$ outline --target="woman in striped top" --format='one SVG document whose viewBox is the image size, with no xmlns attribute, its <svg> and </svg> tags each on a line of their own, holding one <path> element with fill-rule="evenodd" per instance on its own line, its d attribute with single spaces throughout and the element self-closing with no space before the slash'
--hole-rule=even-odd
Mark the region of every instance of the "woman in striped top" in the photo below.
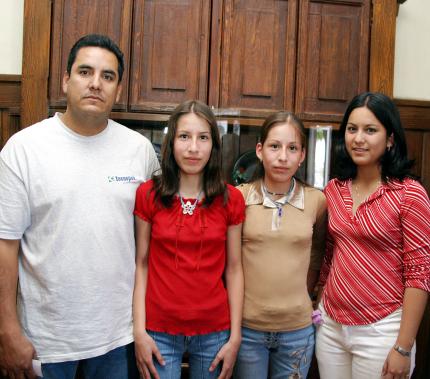
<svg viewBox="0 0 430 379">
<path fill-rule="evenodd" d="M 405 136 L 398 111 L 392 100 L 383 94 L 367 92 L 357 96 L 349 104 L 340 127 L 340 140 L 335 153 L 336 173 L 324 191 L 327 198 L 329 219 L 327 251 L 321 272 L 320 283 L 323 289 L 320 307 L 324 321 L 317 331 L 316 351 L 321 379 L 338 379 L 407 378 L 411 369 L 411 353 L 430 290 L 430 203 L 426 191 L 410 174 L 412 162 L 408 160 Z"/>
</svg>

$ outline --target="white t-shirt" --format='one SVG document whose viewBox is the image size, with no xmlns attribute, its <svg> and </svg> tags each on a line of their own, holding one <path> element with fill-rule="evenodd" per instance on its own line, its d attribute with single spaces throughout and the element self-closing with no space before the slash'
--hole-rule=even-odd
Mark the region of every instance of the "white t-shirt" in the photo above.
<svg viewBox="0 0 430 379">
<path fill-rule="evenodd" d="M 44 363 L 78 360 L 98 356 L 133 341 L 132 328 L 132 298 L 135 264 L 135 248 L 133 215 L 135 192 L 140 183 L 147 180 L 159 166 L 153 147 L 145 137 L 111 120 L 105 130 L 95 136 L 85 137 L 75 133 L 64 125 L 58 115 L 29 127 L 12 136 L 0 154 L 0 239 L 21 239 L 19 262 L 18 311 L 24 333 L 34 345 L 39 359 Z"/>
</svg>

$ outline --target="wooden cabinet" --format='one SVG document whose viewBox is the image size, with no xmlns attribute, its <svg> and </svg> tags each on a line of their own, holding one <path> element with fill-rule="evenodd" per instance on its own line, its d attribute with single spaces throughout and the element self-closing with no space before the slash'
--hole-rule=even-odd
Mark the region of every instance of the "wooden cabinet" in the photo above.
<svg viewBox="0 0 430 379">
<path fill-rule="evenodd" d="M 66 103 L 62 88 L 62 79 L 67 66 L 67 60 L 69 52 L 74 43 L 83 35 L 91 33 L 105 34 L 112 38 L 119 46 L 123 52 L 126 65 L 123 80 L 123 91 L 119 102 L 115 105 L 114 110 L 126 110 L 128 105 L 129 70 L 128 66 L 130 61 L 131 41 L 132 12 L 133 0 L 55 0 L 53 4 L 51 55 L 49 79 L 49 107 L 65 107 Z"/>
<path fill-rule="evenodd" d="M 179 103 L 185 100 L 195 98 L 207 102 L 209 68 L 208 64 L 209 56 L 210 19 L 211 4 L 210 0 L 134 0 L 134 21 L 132 47 L 130 94 L 129 109 L 133 111 L 170 111 Z"/>
<path fill-rule="evenodd" d="M 67 54 L 74 41 L 82 35 L 92 32 L 108 34 L 116 41 L 124 52 L 126 63 L 123 96 L 115 109 L 135 113 L 168 113 L 179 103 L 187 99 L 196 98 L 216 107 L 239 109 L 241 116 L 258 118 L 281 109 L 295 110 L 305 121 L 338 121 L 349 99 L 355 94 L 368 88 L 369 78 L 368 70 L 369 54 L 370 0 L 145 0 L 107 1 L 61 0 L 54 3 L 49 99 L 50 107 L 65 106 L 61 88 L 61 78 L 66 66 Z"/>
<path fill-rule="evenodd" d="M 347 104 L 353 96 L 368 89 L 369 34 L 370 24 L 370 2 L 365 0 L 349 0 L 345 1 L 333 0 L 302 0 L 300 4 L 299 19 L 298 62 L 296 93 L 296 112 L 304 119 L 311 120 L 315 119 L 328 121 L 339 118 L 343 113 Z"/>
<path fill-rule="evenodd" d="M 223 108 L 240 108 L 242 115 L 261 115 L 276 110 L 293 108 L 296 44 L 297 0 L 291 0 L 273 1 L 269 0 L 226 0 L 224 5 L 220 36 L 222 49 L 219 58 L 219 79 L 212 82 L 216 84 L 210 90 L 210 103 Z M 217 71 L 213 71 L 211 75 L 217 75 Z M 217 54 L 217 49 L 212 53 Z"/>
</svg>

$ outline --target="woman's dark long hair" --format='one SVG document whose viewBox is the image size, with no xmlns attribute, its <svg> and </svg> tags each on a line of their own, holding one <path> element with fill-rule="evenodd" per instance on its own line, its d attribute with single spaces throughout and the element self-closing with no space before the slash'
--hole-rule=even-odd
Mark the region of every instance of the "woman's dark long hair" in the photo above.
<svg viewBox="0 0 430 379">
<path fill-rule="evenodd" d="M 349 104 L 343 118 L 339 132 L 339 137 L 335 146 L 334 176 L 341 180 L 352 179 L 356 177 L 357 171 L 357 167 L 346 150 L 345 141 L 345 133 L 350 115 L 354 109 L 362 107 L 368 108 L 384 127 L 386 129 L 387 137 L 393 136 L 393 144 L 391 148 L 386 150 L 380 160 L 381 170 L 381 178 L 385 181 L 390 178 L 394 178 L 402 181 L 405 177 L 413 177 L 409 171 L 413 165 L 414 161 L 408 159 L 406 140 L 404 130 L 402 126 L 399 112 L 393 101 L 387 96 L 381 93 L 365 92 L 354 97 Z"/>
<path fill-rule="evenodd" d="M 188 100 L 177 106 L 170 117 L 168 123 L 168 130 L 163 142 L 161 152 L 161 174 L 153 176 L 154 186 L 156 197 L 166 207 L 170 207 L 172 203 L 172 199 L 179 192 L 180 171 L 179 167 L 174 157 L 174 144 L 178 122 L 181 117 L 188 114 L 193 113 L 207 122 L 209 126 L 212 140 L 212 148 L 210 157 L 204 169 L 203 178 L 203 188 L 205 195 L 204 205 L 210 205 L 216 196 L 223 194 L 226 202 L 226 186 L 222 177 L 222 165 L 221 142 L 215 116 L 209 107 L 205 104 L 196 100 Z"/>
<path fill-rule="evenodd" d="M 286 111 L 281 111 L 272 114 L 267 117 L 264 122 L 261 128 L 260 133 L 259 143 L 263 145 L 267 139 L 269 133 L 272 128 L 279 125 L 284 124 L 291 124 L 298 132 L 300 136 L 300 140 L 302 149 L 306 149 L 306 135 L 304 126 L 302 122 L 294 113 Z M 252 179 L 254 181 L 263 178 L 265 174 L 263 162 L 261 160 L 257 166 Z M 302 181 L 298 179 L 300 181 L 304 184 L 307 184 Z"/>
</svg>

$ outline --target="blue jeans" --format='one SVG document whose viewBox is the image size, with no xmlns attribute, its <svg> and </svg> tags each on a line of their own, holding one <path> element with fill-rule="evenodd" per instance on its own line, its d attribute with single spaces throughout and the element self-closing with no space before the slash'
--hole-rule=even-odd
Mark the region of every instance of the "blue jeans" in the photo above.
<svg viewBox="0 0 430 379">
<path fill-rule="evenodd" d="M 242 330 L 242 342 L 238 355 L 234 371 L 234 378 L 237 379 L 282 379 L 292 377 L 305 379 L 309 370 L 315 343 L 315 335 L 314 326 L 312 326 L 297 330 L 285 332 L 263 332 L 243 327 Z"/>
<path fill-rule="evenodd" d="M 134 343 L 117 348 L 103 355 L 78 361 L 71 361 L 56 363 L 50 363 L 42 364 L 42 373 L 44 379 L 74 379 L 79 364 L 82 374 L 85 379 L 138 379 L 139 377 L 135 359 L 134 348 Z"/>
<path fill-rule="evenodd" d="M 222 361 L 213 372 L 209 372 L 209 368 L 216 355 L 221 348 L 229 339 L 229 330 L 194 336 L 174 335 L 158 332 L 148 331 L 149 335 L 154 339 L 159 350 L 165 361 L 165 365 L 161 366 L 155 358 L 154 363 L 157 371 L 161 379 L 180 379 L 181 375 L 181 365 L 183 354 L 188 351 L 189 357 L 190 379 L 214 379 L 218 377 L 221 369 Z"/>
</svg>

